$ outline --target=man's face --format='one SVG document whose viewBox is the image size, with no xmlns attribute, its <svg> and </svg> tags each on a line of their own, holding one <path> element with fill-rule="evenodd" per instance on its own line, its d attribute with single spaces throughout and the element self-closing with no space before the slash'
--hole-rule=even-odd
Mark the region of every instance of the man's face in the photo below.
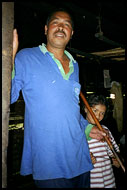
<svg viewBox="0 0 127 190">
<path fill-rule="evenodd" d="M 66 46 L 70 39 L 73 34 L 72 24 L 71 23 L 71 19 L 69 15 L 65 12 L 59 11 L 61 12 L 58 12 L 54 13 L 50 20 L 49 24 L 45 26 L 45 33 L 47 36 L 47 45 L 50 46 L 62 49 L 64 48 L 64 50 Z"/>
</svg>

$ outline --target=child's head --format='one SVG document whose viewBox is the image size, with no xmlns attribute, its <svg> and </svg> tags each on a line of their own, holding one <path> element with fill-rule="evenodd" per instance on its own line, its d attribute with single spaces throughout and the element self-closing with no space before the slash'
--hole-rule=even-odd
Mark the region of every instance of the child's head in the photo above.
<svg viewBox="0 0 127 190">
<path fill-rule="evenodd" d="M 90 105 L 91 108 L 99 122 L 104 118 L 106 112 L 107 106 L 107 102 L 106 98 L 102 95 L 93 94 L 89 96 L 87 100 L 89 105 Z M 89 123 L 95 124 L 95 122 L 87 108 L 85 106 L 86 119 L 87 119 Z"/>
</svg>

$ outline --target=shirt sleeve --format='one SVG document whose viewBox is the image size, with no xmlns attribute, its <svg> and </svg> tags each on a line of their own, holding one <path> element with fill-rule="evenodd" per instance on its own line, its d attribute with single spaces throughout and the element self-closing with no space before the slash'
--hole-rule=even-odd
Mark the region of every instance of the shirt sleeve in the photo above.
<svg viewBox="0 0 127 190">
<path fill-rule="evenodd" d="M 15 68 L 14 64 L 13 64 L 12 76 L 12 80 L 15 76 Z"/>
<path fill-rule="evenodd" d="M 86 133 L 87 140 L 91 140 L 92 139 L 89 135 L 91 131 L 91 130 L 93 127 L 93 125 L 92 124 L 88 124 L 85 130 L 85 135 Z"/>
<path fill-rule="evenodd" d="M 24 68 L 22 62 L 22 55 L 23 54 L 19 53 L 16 55 L 15 62 L 15 66 L 13 66 L 12 76 L 11 87 L 11 104 L 17 101 L 18 97 L 19 97 L 20 91 L 23 87 L 25 78 L 24 75 L 25 75 L 24 72 Z"/>
</svg>

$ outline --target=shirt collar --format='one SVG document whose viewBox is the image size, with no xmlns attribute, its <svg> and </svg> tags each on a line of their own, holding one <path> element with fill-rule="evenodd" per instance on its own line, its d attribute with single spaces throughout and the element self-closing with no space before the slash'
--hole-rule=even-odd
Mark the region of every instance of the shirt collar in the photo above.
<svg viewBox="0 0 127 190">
<path fill-rule="evenodd" d="M 48 51 L 45 44 L 43 42 L 42 45 L 39 45 L 40 50 L 45 54 L 48 53 L 52 56 L 54 57 L 54 54 Z M 75 61 L 73 57 L 68 51 L 65 50 L 64 52 L 70 60 L 74 62 L 75 63 L 76 63 L 76 59 Z"/>
</svg>

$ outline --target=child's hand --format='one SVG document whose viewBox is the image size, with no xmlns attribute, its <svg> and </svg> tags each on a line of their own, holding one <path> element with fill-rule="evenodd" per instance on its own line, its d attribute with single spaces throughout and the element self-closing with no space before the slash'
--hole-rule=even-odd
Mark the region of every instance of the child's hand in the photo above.
<svg viewBox="0 0 127 190">
<path fill-rule="evenodd" d="M 120 167 L 120 165 L 116 158 L 113 157 L 112 160 L 113 163 L 111 164 L 118 168 Z"/>
<path fill-rule="evenodd" d="M 94 157 L 92 152 L 90 152 L 91 160 L 92 160 L 92 164 L 95 164 L 96 162 L 96 158 Z"/>
</svg>

